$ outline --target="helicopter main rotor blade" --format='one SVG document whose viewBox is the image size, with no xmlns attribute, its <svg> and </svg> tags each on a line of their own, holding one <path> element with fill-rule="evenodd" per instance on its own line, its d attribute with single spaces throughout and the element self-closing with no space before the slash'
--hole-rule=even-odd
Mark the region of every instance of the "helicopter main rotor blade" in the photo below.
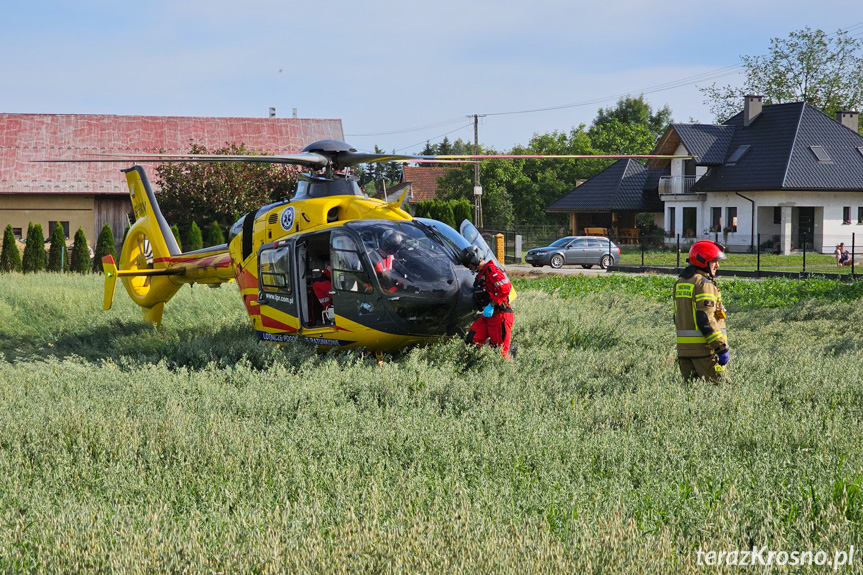
<svg viewBox="0 0 863 575">
<path fill-rule="evenodd" d="M 57 159 L 33 160 L 37 162 L 68 163 L 87 162 L 133 162 L 137 163 L 146 162 L 236 162 L 286 164 L 323 168 L 329 164 L 329 159 L 319 153 L 305 153 L 289 155 L 231 155 L 209 154 L 149 154 L 145 153 L 135 154 L 99 153 L 87 158 Z"/>
</svg>

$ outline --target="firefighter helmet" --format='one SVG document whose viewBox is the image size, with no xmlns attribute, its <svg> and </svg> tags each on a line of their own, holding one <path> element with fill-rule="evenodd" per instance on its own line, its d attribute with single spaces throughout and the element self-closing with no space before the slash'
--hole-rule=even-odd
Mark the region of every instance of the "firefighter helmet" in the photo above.
<svg viewBox="0 0 863 575">
<path fill-rule="evenodd" d="M 721 244 L 708 240 L 702 240 L 694 243 L 690 248 L 688 261 L 692 265 L 702 268 L 708 268 L 708 262 L 718 259 L 727 259 L 724 252 L 725 247 Z"/>
</svg>

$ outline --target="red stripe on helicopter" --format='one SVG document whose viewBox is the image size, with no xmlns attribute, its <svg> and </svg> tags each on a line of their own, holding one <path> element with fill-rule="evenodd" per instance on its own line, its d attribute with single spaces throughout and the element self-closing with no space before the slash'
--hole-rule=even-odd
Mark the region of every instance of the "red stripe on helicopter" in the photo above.
<svg viewBox="0 0 863 575">
<path fill-rule="evenodd" d="M 271 328 L 289 332 L 298 332 L 297 328 L 290 326 L 261 313 L 261 322 L 263 327 Z"/>
</svg>

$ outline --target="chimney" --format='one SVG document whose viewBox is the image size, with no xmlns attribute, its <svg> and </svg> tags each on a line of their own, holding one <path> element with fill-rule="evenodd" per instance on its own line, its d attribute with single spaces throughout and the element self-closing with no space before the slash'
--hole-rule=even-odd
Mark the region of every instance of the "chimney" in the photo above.
<svg viewBox="0 0 863 575">
<path fill-rule="evenodd" d="M 762 96 L 758 95 L 744 95 L 743 126 L 747 127 L 759 116 L 762 111 Z"/>
<path fill-rule="evenodd" d="M 269 116 L 270 118 L 274 118 L 276 115 L 276 111 L 275 107 L 270 107 L 269 110 Z"/>
<path fill-rule="evenodd" d="M 852 110 L 848 110 L 844 111 L 836 112 L 836 120 L 844 126 L 855 132 L 858 132 L 859 126 L 859 112 Z"/>
</svg>

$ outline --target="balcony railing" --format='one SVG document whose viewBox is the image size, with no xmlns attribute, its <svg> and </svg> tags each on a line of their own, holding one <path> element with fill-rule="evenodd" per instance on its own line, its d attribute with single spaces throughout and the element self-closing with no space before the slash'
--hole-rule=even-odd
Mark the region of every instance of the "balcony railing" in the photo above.
<svg viewBox="0 0 863 575">
<path fill-rule="evenodd" d="M 696 176 L 661 176 L 659 183 L 659 194 L 679 194 L 692 193 L 691 189 L 696 180 Z"/>
</svg>

